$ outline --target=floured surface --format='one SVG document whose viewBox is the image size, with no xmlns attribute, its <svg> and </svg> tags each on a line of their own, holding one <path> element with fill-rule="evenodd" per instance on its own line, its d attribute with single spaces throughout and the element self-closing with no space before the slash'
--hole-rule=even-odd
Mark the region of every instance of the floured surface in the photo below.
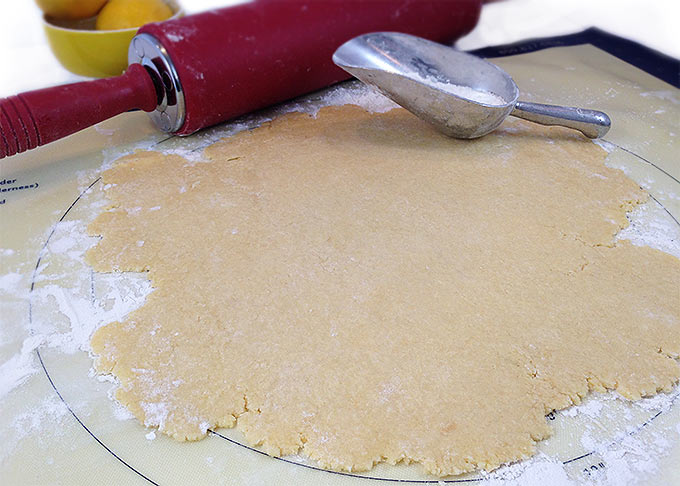
<svg viewBox="0 0 680 486">
<path fill-rule="evenodd" d="M 178 438 L 201 438 L 209 427 L 238 425 L 249 441 L 276 455 L 301 451 L 331 468 L 360 471 L 380 462 L 417 461 L 432 473 L 443 475 L 500 464 L 532 454 L 535 441 L 550 434 L 544 414 L 580 400 L 590 389 L 614 388 L 631 399 L 669 389 L 678 377 L 679 332 L 678 260 L 663 252 L 613 239 L 626 222 L 625 213 L 647 197 L 630 179 L 602 164 L 606 153 L 574 133 L 516 122 L 477 142 L 449 140 L 402 110 L 374 116 L 353 107 L 323 109 L 316 120 L 304 115 L 291 115 L 206 149 L 211 162 L 191 164 L 181 158 L 149 153 L 132 156 L 104 174 L 114 209 L 101 215 L 89 229 L 105 238 L 88 255 L 97 270 L 147 271 L 155 289 L 141 309 L 95 333 L 92 344 L 102 371 L 112 371 L 123 384 L 117 396 L 140 420 Z"/>
</svg>

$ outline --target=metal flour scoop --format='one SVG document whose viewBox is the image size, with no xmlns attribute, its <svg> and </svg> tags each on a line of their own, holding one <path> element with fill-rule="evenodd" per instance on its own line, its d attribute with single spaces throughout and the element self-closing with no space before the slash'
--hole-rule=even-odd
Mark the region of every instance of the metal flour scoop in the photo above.
<svg viewBox="0 0 680 486">
<path fill-rule="evenodd" d="M 611 123 L 610 118 L 603 112 L 579 108 L 556 106 L 518 101 L 519 89 L 510 76 L 496 65 L 482 59 L 421 38 L 405 34 L 389 32 L 376 32 L 355 37 L 338 48 L 333 56 L 333 62 L 365 83 L 374 86 L 383 94 L 423 119 L 433 124 L 449 136 L 468 139 L 480 137 L 494 130 L 509 114 L 544 125 L 560 125 L 578 130 L 591 139 L 606 135 Z"/>
</svg>

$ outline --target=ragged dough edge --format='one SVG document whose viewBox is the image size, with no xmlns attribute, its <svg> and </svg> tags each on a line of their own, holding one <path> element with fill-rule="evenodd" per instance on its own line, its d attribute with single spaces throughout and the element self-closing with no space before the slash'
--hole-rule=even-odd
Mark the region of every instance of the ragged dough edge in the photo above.
<svg viewBox="0 0 680 486">
<path fill-rule="evenodd" d="M 521 454 L 511 457 L 465 458 L 458 460 L 407 457 L 404 453 L 376 456 L 358 464 L 329 459 L 319 452 L 308 447 L 306 438 L 300 433 L 298 440 L 286 445 L 270 443 L 266 438 L 259 437 L 249 426 L 252 416 L 256 421 L 257 412 L 248 409 L 248 395 L 244 392 L 242 409 L 233 411 L 230 415 L 202 423 L 195 431 L 170 428 L 164 421 L 156 423 L 148 418 L 141 406 L 129 402 L 125 404 L 141 422 L 150 427 L 154 427 L 178 440 L 199 440 L 207 435 L 207 430 L 216 427 L 238 427 L 252 445 L 261 447 L 268 455 L 279 456 L 303 452 L 324 467 L 351 472 L 368 470 L 380 462 L 392 464 L 416 462 L 421 463 L 427 472 L 438 476 L 455 475 L 479 469 L 493 470 L 503 464 L 531 457 L 535 452 L 537 442 L 546 438 L 551 434 L 551 427 L 546 424 L 545 429 L 527 438 Z M 544 415 L 577 404 L 592 391 L 602 392 L 614 389 L 627 399 L 635 400 L 664 391 L 670 391 L 677 381 L 669 380 L 656 386 L 654 390 L 633 390 L 622 387 L 617 383 L 607 382 L 595 376 L 584 376 L 581 387 L 573 394 L 562 394 L 559 400 L 545 408 Z M 105 340 L 105 329 L 122 323 L 110 323 L 93 337 L 92 348 L 100 350 L 95 365 L 100 372 L 114 374 L 122 383 L 116 393 L 117 399 L 124 401 L 129 380 L 110 357 L 115 354 L 115 346 Z M 572 237 L 584 245 L 612 247 L 629 243 L 615 240 L 616 233 L 630 225 L 625 215 L 647 200 L 648 195 L 644 192 L 644 197 L 625 201 L 620 205 L 617 229 L 610 235 L 612 240 L 593 244 L 582 239 L 580 235 L 562 235 L 566 238 Z M 110 266 L 100 265 L 95 246 L 87 255 L 87 261 L 97 271 L 110 272 L 143 271 L 148 272 L 153 285 L 153 271 L 147 266 Z M 154 153 L 143 152 L 130 155 L 119 161 L 113 169 L 105 174 L 104 183 L 109 182 L 111 175 L 128 167 L 153 162 Z M 99 216 L 87 229 L 90 234 L 101 236 L 105 231 L 109 212 Z M 292 113 L 262 125 L 256 130 L 268 130 L 289 118 L 302 116 L 312 118 L 312 116 Z M 659 353 L 671 359 L 678 359 L 678 349 L 665 350 L 659 349 Z M 242 132 L 227 140 L 229 144 L 250 136 L 252 132 Z M 109 209 L 114 211 L 122 207 L 113 196 Z M 179 161 L 189 162 L 178 156 Z M 323 108 L 321 112 L 335 108 Z M 115 191 L 107 190 L 107 196 Z"/>
</svg>

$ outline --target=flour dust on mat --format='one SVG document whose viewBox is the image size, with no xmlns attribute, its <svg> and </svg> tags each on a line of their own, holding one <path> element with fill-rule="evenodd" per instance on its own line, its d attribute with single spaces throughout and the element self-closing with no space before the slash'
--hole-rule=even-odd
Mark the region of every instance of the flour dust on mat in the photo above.
<svg viewBox="0 0 680 486">
<path fill-rule="evenodd" d="M 92 222 L 89 231 L 104 237 L 87 255 L 98 272 L 147 271 L 154 290 L 140 309 L 98 330 L 91 341 L 98 369 L 121 380 L 116 397 L 143 423 L 180 440 L 200 440 L 209 428 L 238 426 L 248 441 L 275 456 L 302 452 L 328 468 L 349 471 L 367 470 L 379 462 L 419 462 L 429 472 L 440 476 L 496 466 L 533 455 L 536 442 L 551 434 L 544 415 L 580 402 L 591 390 L 615 389 L 630 400 L 671 389 L 680 375 L 680 303 L 677 298 L 680 260 L 666 253 L 615 238 L 628 223 L 625 215 L 648 196 L 621 172 L 604 166 L 606 152 L 574 132 L 515 121 L 477 141 L 448 139 L 401 108 L 377 115 L 350 106 L 323 108 L 316 117 L 295 113 L 208 147 L 204 164 L 151 152 L 129 155 L 103 175 L 112 208 Z"/>
</svg>

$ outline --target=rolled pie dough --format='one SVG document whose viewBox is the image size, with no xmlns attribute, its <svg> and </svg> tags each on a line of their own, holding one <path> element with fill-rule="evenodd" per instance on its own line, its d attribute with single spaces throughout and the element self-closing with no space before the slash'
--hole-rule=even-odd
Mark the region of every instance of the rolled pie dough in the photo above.
<svg viewBox="0 0 680 486">
<path fill-rule="evenodd" d="M 648 196 L 621 172 L 604 166 L 605 152 L 573 131 L 513 121 L 480 140 L 459 141 L 445 137 L 402 109 L 372 115 L 355 106 L 324 108 L 317 116 L 291 114 L 207 148 L 207 162 L 191 163 L 178 156 L 147 152 L 128 156 L 102 176 L 112 207 L 91 224 L 90 233 L 104 237 L 87 255 L 97 272 L 146 271 L 155 289 L 141 308 L 97 331 L 92 340 L 98 369 L 121 380 L 116 396 L 140 421 L 180 440 L 200 440 L 209 428 L 238 426 L 249 442 L 276 456 L 302 451 L 328 469 L 365 471 L 378 462 L 418 462 L 435 475 L 457 474 L 531 456 L 536 442 L 551 434 L 544 415 L 578 402 L 591 390 L 615 389 L 632 400 L 671 388 L 679 378 L 680 328 L 680 262 L 669 254 L 614 239 L 627 222 L 626 213 Z"/>
</svg>

